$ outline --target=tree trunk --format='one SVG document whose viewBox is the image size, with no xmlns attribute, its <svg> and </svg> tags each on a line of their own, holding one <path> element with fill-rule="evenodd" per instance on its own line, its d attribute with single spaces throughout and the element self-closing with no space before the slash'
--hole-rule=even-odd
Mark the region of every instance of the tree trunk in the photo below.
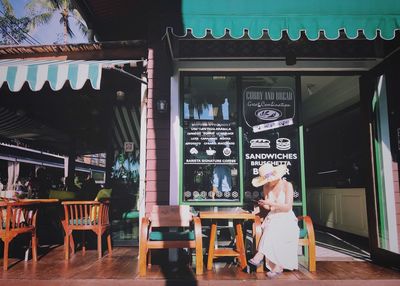
<svg viewBox="0 0 400 286">
<path fill-rule="evenodd" d="M 63 26 L 64 44 L 67 44 L 68 36 L 68 9 L 64 7 L 62 13 L 63 22 Z"/>
</svg>

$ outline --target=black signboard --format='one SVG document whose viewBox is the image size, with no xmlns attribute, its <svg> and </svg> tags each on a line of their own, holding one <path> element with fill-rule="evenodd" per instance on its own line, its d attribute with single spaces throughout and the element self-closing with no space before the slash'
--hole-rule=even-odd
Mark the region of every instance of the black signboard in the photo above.
<svg viewBox="0 0 400 286">
<path fill-rule="evenodd" d="M 185 149 L 184 164 L 237 164 L 237 143 L 236 122 L 222 121 L 218 122 L 214 121 L 190 121 L 185 123 L 184 133 L 185 143 L 184 141 Z"/>
<path fill-rule="evenodd" d="M 301 201 L 299 169 L 299 137 L 295 115 L 295 91 L 290 87 L 260 87 L 252 86 L 246 88 L 243 92 L 243 117 L 244 121 L 243 128 L 244 141 L 243 139 L 244 171 L 245 192 L 244 197 L 245 201 L 262 198 L 263 194 L 262 187 L 254 188 L 251 184 L 252 179 L 258 175 L 258 168 L 263 164 L 268 162 L 274 165 L 286 164 L 288 168 L 288 173 L 284 178 L 293 183 L 294 189 L 294 197 L 295 201 Z"/>
<path fill-rule="evenodd" d="M 211 204 L 215 204 L 219 202 L 229 202 L 238 203 L 240 200 L 240 193 L 238 183 L 238 162 L 237 155 L 238 151 L 237 144 L 237 123 L 229 121 L 184 121 L 184 168 L 183 172 L 185 177 L 184 186 L 183 200 L 187 202 L 191 202 Z"/>
</svg>

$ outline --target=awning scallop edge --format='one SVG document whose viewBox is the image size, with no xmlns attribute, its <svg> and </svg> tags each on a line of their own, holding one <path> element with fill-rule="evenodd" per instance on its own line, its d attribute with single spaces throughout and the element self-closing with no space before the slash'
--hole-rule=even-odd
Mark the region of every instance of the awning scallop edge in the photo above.
<svg viewBox="0 0 400 286">
<path fill-rule="evenodd" d="M 195 38 L 205 38 L 208 30 L 214 38 L 220 38 L 228 35 L 233 38 L 242 38 L 246 32 L 251 39 L 260 39 L 266 32 L 271 40 L 281 40 L 284 30 L 291 40 L 299 40 L 302 31 L 309 40 L 318 40 L 322 31 L 327 39 L 336 40 L 343 31 L 349 39 L 356 39 L 361 31 L 367 39 L 372 40 L 378 37 L 387 40 L 393 39 L 397 30 L 400 30 L 400 0 L 311 0 L 282 0 L 278 1 L 266 0 L 254 0 L 250 1 L 236 0 L 204 0 L 200 1 L 192 0 L 182 0 L 182 27 L 186 34 L 189 29 Z M 185 34 L 176 36 L 185 36 Z"/>
<path fill-rule="evenodd" d="M 9 60 L 0 60 L 0 88 L 6 82 L 10 91 L 15 92 L 19 92 L 26 81 L 32 91 L 37 91 L 41 90 L 45 82 L 49 82 L 50 88 L 55 91 L 62 89 L 66 81 L 69 81 L 71 88 L 75 90 L 81 89 L 84 85 L 86 81 L 89 81 L 93 89 L 99 90 L 101 81 L 102 71 L 103 68 L 126 64 L 132 62 L 129 60 L 106 60 L 96 61 L 74 60 L 30 60 L 13 59 Z"/>
</svg>

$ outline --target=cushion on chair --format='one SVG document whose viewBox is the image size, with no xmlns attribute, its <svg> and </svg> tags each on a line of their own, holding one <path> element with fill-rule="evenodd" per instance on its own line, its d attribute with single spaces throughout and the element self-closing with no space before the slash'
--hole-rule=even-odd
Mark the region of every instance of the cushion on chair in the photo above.
<svg viewBox="0 0 400 286">
<path fill-rule="evenodd" d="M 95 201 L 101 201 L 99 200 L 109 199 L 111 198 L 112 190 L 113 189 L 108 189 L 104 188 L 104 189 L 99 190 L 98 194 L 96 196 Z"/>
<path fill-rule="evenodd" d="M 152 231 L 149 235 L 149 240 L 152 241 L 180 241 L 195 240 L 195 236 L 194 231 L 171 232 L 170 232 Z"/>
<path fill-rule="evenodd" d="M 306 238 L 307 234 L 307 230 L 306 228 L 302 228 L 300 229 L 299 238 L 301 239 Z"/>
<path fill-rule="evenodd" d="M 139 212 L 137 211 L 127 211 L 129 212 L 124 212 L 122 215 L 122 219 L 135 219 L 139 218 Z"/>
<path fill-rule="evenodd" d="M 91 218 L 87 218 L 85 219 L 70 219 L 69 222 L 70 225 L 90 225 L 92 221 L 92 225 L 93 224 L 93 220 L 89 219 Z M 96 222 L 94 223 L 97 223 L 97 219 Z"/>
</svg>

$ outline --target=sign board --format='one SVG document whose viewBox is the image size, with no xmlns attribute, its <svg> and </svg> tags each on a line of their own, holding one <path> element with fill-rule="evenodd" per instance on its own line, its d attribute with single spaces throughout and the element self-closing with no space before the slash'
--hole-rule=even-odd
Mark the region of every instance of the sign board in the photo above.
<svg viewBox="0 0 400 286">
<path fill-rule="evenodd" d="M 194 120 L 194 121 L 184 121 L 184 172 L 187 176 L 185 180 L 185 191 L 183 195 L 183 200 L 187 202 L 195 202 L 210 203 L 223 202 L 227 203 L 232 202 L 236 203 L 240 201 L 240 195 L 237 182 L 238 178 L 238 152 L 237 123 L 234 121 L 218 120 L 212 121 L 206 121 Z"/>
<path fill-rule="evenodd" d="M 184 165 L 203 164 L 222 164 L 226 165 L 237 164 L 237 140 L 236 123 L 227 121 L 192 121 L 190 122 L 185 122 L 187 126 L 184 130 L 185 134 L 185 158 Z"/>
<path fill-rule="evenodd" d="M 244 89 L 243 94 L 243 117 L 245 124 L 243 124 L 243 135 L 244 177 L 245 189 L 244 198 L 246 202 L 252 199 L 259 199 L 264 196 L 262 187 L 254 188 L 251 184 L 252 179 L 258 175 L 258 168 L 262 165 L 268 162 L 274 165 L 286 164 L 288 168 L 288 172 L 284 178 L 291 182 L 294 187 L 294 197 L 295 201 L 301 201 L 299 170 L 299 137 L 295 115 L 295 91 L 290 87 L 263 87 L 251 86 Z"/>
<path fill-rule="evenodd" d="M 295 116 L 295 92 L 290 87 L 264 87 L 250 86 L 245 89 L 243 93 L 243 110 L 244 120 L 247 126 L 252 128 L 254 133 L 279 128 L 285 126 L 289 126 L 294 124 L 293 120 Z"/>
</svg>

